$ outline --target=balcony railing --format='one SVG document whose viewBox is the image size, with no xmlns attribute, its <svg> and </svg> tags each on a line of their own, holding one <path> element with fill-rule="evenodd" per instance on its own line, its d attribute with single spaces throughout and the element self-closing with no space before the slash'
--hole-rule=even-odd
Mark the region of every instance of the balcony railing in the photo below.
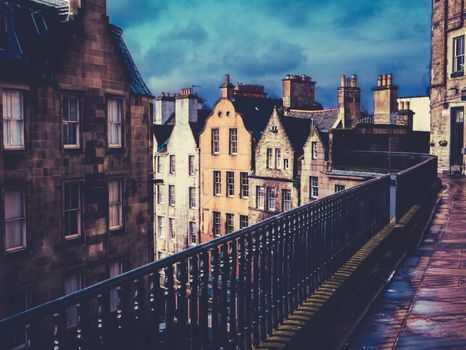
<svg viewBox="0 0 466 350">
<path fill-rule="evenodd" d="M 12 335 L 24 329 L 26 347 L 32 349 L 250 349 L 271 334 L 274 329 L 358 250 L 390 221 L 390 175 L 384 175 L 357 186 L 271 218 L 249 227 L 136 269 L 63 297 L 33 308 L 0 321 L 0 344 L 8 344 Z M 403 191 L 416 181 L 418 187 L 412 195 L 398 198 L 404 202 L 399 211 L 406 210 L 429 185 L 428 181 L 418 182 L 418 177 L 424 174 L 425 169 L 431 170 L 431 163 L 424 163 L 400 174 Z M 67 326 L 67 310 L 75 315 L 75 323 Z"/>
</svg>

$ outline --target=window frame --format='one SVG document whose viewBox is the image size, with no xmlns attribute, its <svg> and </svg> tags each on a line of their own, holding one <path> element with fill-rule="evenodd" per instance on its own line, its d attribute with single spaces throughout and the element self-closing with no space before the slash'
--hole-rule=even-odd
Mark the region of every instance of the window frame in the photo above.
<svg viewBox="0 0 466 350">
<path fill-rule="evenodd" d="M 168 220 L 168 235 L 171 240 L 176 240 L 176 221 L 174 217 L 169 217 Z"/>
<path fill-rule="evenodd" d="M 283 167 L 284 170 L 288 170 L 289 168 L 289 160 L 288 158 L 284 158 L 284 162 Z"/>
<path fill-rule="evenodd" d="M 176 185 L 170 184 L 168 186 L 168 203 L 170 207 L 175 207 L 176 205 L 176 190 L 175 186 Z M 172 190 L 173 188 L 173 192 L 172 194 Z"/>
<path fill-rule="evenodd" d="M 310 195 L 311 199 L 318 199 L 319 197 L 319 185 L 318 177 L 314 176 L 311 176 L 309 182 L 310 180 Z"/>
<path fill-rule="evenodd" d="M 17 89 L 13 88 L 4 88 L 1 90 L 2 96 L 2 143 L 4 151 L 26 151 L 26 105 L 25 101 L 26 99 L 26 94 L 24 90 Z M 8 93 L 18 93 L 20 97 L 20 114 L 22 119 L 6 118 L 6 101 Z M 20 128 L 21 134 L 20 132 L 21 145 L 16 145 L 6 144 L 5 142 L 7 137 L 9 137 L 4 134 L 6 129 L 5 125 L 8 121 L 10 123 L 13 121 L 19 122 L 21 126 Z"/>
<path fill-rule="evenodd" d="M 83 201 L 82 192 L 82 182 L 78 181 L 64 181 L 62 188 L 62 203 L 63 203 L 62 207 L 63 215 L 62 214 L 63 220 L 63 235 L 66 241 L 73 240 L 82 237 L 82 217 L 83 213 L 82 206 Z M 78 192 L 78 203 L 79 207 L 77 208 L 78 232 L 79 233 L 68 235 L 65 232 L 65 221 L 66 213 L 72 211 L 76 211 L 76 209 L 65 209 L 66 203 L 65 204 L 66 192 L 66 186 L 73 186 L 73 185 L 77 186 Z"/>
<path fill-rule="evenodd" d="M 122 258 L 111 261 L 108 266 L 108 271 L 109 279 L 116 277 L 124 273 L 124 260 L 125 259 Z M 118 308 L 118 299 L 117 288 L 114 288 L 110 290 L 109 301 L 109 309 L 110 313 L 116 312 Z M 112 265 L 114 264 L 118 264 L 119 266 L 119 273 L 112 275 Z"/>
<path fill-rule="evenodd" d="M 212 214 L 212 233 L 214 237 L 218 237 L 221 236 L 221 213 L 217 211 L 213 211 Z"/>
<path fill-rule="evenodd" d="M 243 198 L 249 198 L 249 180 L 248 173 L 246 172 L 241 172 L 240 175 L 240 197 Z"/>
<path fill-rule="evenodd" d="M 465 38 L 464 34 L 459 36 L 453 38 L 453 63 L 452 67 L 453 69 L 452 74 L 464 72 L 465 56 Z M 462 47 L 462 53 L 458 55 L 457 49 L 458 51 L 458 41 L 460 41 L 461 39 Z M 458 67 L 458 59 L 462 57 L 462 68 Z"/>
<path fill-rule="evenodd" d="M 281 170 L 281 158 L 282 160 L 281 148 L 276 148 L 275 151 L 275 169 L 280 170 Z"/>
<path fill-rule="evenodd" d="M 213 173 L 213 195 L 216 196 L 221 196 L 221 171 L 214 170 Z M 218 176 L 218 182 L 217 179 L 217 174 Z"/>
<path fill-rule="evenodd" d="M 108 96 L 106 100 L 106 107 L 107 129 L 107 147 L 110 149 L 120 149 L 124 147 L 124 142 L 123 138 L 124 134 L 123 126 L 124 116 L 124 98 L 117 96 Z M 119 123 L 111 123 L 114 122 L 110 120 L 110 114 L 109 107 L 111 101 L 115 101 L 120 108 L 120 118 Z M 110 139 L 111 139 L 110 135 L 111 125 L 113 124 L 119 125 L 119 143 L 110 143 Z"/>
<path fill-rule="evenodd" d="M 83 278 L 83 274 L 81 272 L 77 271 L 72 273 L 68 273 L 64 276 L 63 283 L 63 289 L 64 293 L 63 294 L 64 296 L 72 294 L 84 288 Z M 68 330 L 69 329 L 75 327 L 77 324 L 77 313 L 76 306 L 69 306 L 65 311 L 65 324 Z M 77 289 L 67 293 L 66 290 L 67 279 L 71 278 L 72 277 L 77 277 L 78 281 L 78 285 L 79 285 Z M 70 322 L 69 317 L 70 319 L 70 312 L 73 312 L 73 317 L 75 312 L 76 314 L 76 318 L 75 322 L 71 323 Z"/>
<path fill-rule="evenodd" d="M 189 187 L 188 190 L 188 203 L 189 209 L 196 209 L 197 205 L 196 204 L 196 187 Z"/>
<path fill-rule="evenodd" d="M 63 149 L 67 150 L 80 149 L 81 147 L 81 121 L 82 109 L 81 104 L 82 104 L 81 100 L 81 96 L 75 93 L 67 92 L 62 94 L 61 101 L 62 105 L 61 106 L 62 128 L 62 141 Z M 65 126 L 69 124 L 77 124 L 76 133 L 76 144 L 69 144 L 65 143 Z M 75 122 L 70 120 L 70 97 L 76 98 L 77 104 L 77 109 L 76 107 L 77 115 L 77 121 Z M 65 120 L 64 110 L 65 104 L 65 99 L 68 98 L 68 120 Z"/>
<path fill-rule="evenodd" d="M 190 176 L 194 176 L 195 174 L 195 156 L 193 155 L 188 155 L 188 175 Z"/>
<path fill-rule="evenodd" d="M 156 187 L 156 204 L 165 204 L 164 189 L 165 188 L 164 184 L 157 184 Z"/>
<path fill-rule="evenodd" d="M 345 187 L 347 186 L 339 184 L 335 184 L 334 189 L 336 194 L 337 193 L 343 191 L 347 188 Z"/>
<path fill-rule="evenodd" d="M 237 155 L 238 153 L 238 129 L 236 128 L 230 128 L 229 131 L 229 154 L 232 155 Z"/>
<path fill-rule="evenodd" d="M 170 156 L 169 154 L 169 174 L 174 175 L 176 172 L 176 159 L 175 155 L 171 154 Z"/>
<path fill-rule="evenodd" d="M 317 142 L 316 141 L 312 141 L 311 144 L 311 159 L 313 160 L 317 160 L 318 154 L 317 146 Z"/>
<path fill-rule="evenodd" d="M 219 128 L 212 128 L 211 131 L 211 154 L 214 155 L 218 155 L 220 152 L 220 132 Z"/>
<path fill-rule="evenodd" d="M 124 179 L 122 178 L 110 178 L 107 183 L 108 199 L 108 230 L 114 232 L 119 231 L 124 229 L 124 219 L 123 215 L 124 211 L 123 209 L 124 193 Z M 119 205 L 119 212 L 120 222 L 118 226 L 111 226 L 110 212 L 110 208 L 113 204 L 113 206 L 118 205 Z M 115 202 L 111 203 L 110 200 L 110 183 L 113 182 L 118 182 L 119 186 L 118 185 L 120 197 L 120 201 Z"/>
<path fill-rule="evenodd" d="M 192 244 L 196 245 L 197 243 L 196 221 L 189 221 L 188 224 L 188 233 L 190 237 L 190 244 Z"/>
<path fill-rule="evenodd" d="M 245 228 L 249 226 L 249 219 L 248 215 L 240 215 L 240 229 L 241 229 Z M 246 225 L 244 225 L 244 220 L 246 221 Z"/>
<path fill-rule="evenodd" d="M 157 215 L 157 233 L 158 237 L 162 238 L 164 233 L 164 223 L 165 217 L 161 215 Z"/>
<path fill-rule="evenodd" d="M 256 186 L 256 208 L 264 210 L 265 208 L 265 187 L 263 186 Z"/>
<path fill-rule="evenodd" d="M 226 234 L 230 234 L 234 232 L 234 214 L 232 213 L 226 213 L 225 228 L 225 230 Z"/>
<path fill-rule="evenodd" d="M 23 251 L 27 250 L 28 246 L 27 237 L 27 217 L 26 194 L 26 189 L 19 186 L 4 187 L 2 200 L 3 204 L 3 208 L 2 217 L 4 222 L 2 226 L 3 233 L 3 237 L 4 252 L 7 254 L 12 254 Z M 21 219 L 17 218 L 11 219 L 7 222 L 6 215 L 6 200 L 7 192 L 20 192 L 21 196 L 22 206 L 22 217 Z M 17 221 L 22 220 L 22 224 L 21 229 L 22 229 L 21 234 L 22 245 L 7 248 L 7 244 L 6 235 L 7 231 L 6 226 L 8 222 Z"/>
<path fill-rule="evenodd" d="M 272 169 L 273 167 L 273 149 L 271 148 L 267 148 L 266 151 L 266 168 L 268 169 Z"/>
<path fill-rule="evenodd" d="M 266 190 L 267 196 L 267 211 L 276 211 L 276 188 L 272 186 L 268 186 Z M 273 202 L 273 206 L 272 204 Z"/>
<path fill-rule="evenodd" d="M 226 174 L 226 196 L 230 198 L 233 198 L 235 193 L 235 173 L 231 171 L 227 171 Z"/>
<path fill-rule="evenodd" d="M 288 211 L 292 209 L 292 203 L 291 190 L 289 189 L 283 189 L 282 192 L 282 212 L 284 212 Z"/>
</svg>

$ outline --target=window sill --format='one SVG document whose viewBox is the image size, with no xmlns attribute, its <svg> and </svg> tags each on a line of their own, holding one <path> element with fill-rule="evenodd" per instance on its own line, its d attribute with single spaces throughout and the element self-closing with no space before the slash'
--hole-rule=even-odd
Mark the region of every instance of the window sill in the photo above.
<svg viewBox="0 0 466 350">
<path fill-rule="evenodd" d="M 454 72 L 449 76 L 452 78 L 457 78 L 464 77 L 464 71 L 456 71 L 458 72 Z"/>
<path fill-rule="evenodd" d="M 123 227 L 119 227 L 117 228 L 110 228 L 109 231 L 110 234 L 115 235 L 123 234 L 124 233 L 124 229 Z"/>
<path fill-rule="evenodd" d="M 13 254 L 25 251 L 26 249 L 25 245 L 20 247 L 12 248 L 5 249 L 5 253 L 8 254 Z"/>
<path fill-rule="evenodd" d="M 27 150 L 23 147 L 19 148 L 20 147 L 6 147 L 4 146 L 3 150 L 6 152 L 13 152 L 11 153 L 20 152 L 24 152 Z"/>
<path fill-rule="evenodd" d="M 22 259 L 27 256 L 29 252 L 28 253 L 27 247 L 23 247 L 25 248 L 18 248 L 14 249 L 4 250 L 4 260 L 11 261 L 9 260 L 13 261 L 17 259 Z"/>
</svg>

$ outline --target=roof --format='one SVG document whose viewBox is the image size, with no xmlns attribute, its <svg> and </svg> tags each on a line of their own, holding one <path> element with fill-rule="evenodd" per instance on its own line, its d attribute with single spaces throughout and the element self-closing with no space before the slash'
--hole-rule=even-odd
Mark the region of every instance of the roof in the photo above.
<svg viewBox="0 0 466 350">
<path fill-rule="evenodd" d="M 211 112 L 211 110 L 202 109 L 198 111 L 198 120 L 196 123 L 190 122 L 189 124 L 191 128 L 194 137 L 197 145 L 199 145 L 199 136 L 204 127 L 205 122 Z"/>
<path fill-rule="evenodd" d="M 285 116 L 296 118 L 307 119 L 312 119 L 314 124 L 318 129 L 323 130 L 328 130 L 332 128 L 335 123 L 338 119 L 338 109 L 334 109 L 314 110 L 289 110 L 285 112 Z"/>
<path fill-rule="evenodd" d="M 153 125 L 152 131 L 158 145 L 157 148 L 157 152 L 162 152 L 167 149 L 166 148 L 170 136 L 174 127 L 173 125 Z"/>
<path fill-rule="evenodd" d="M 312 119 L 297 118 L 293 117 L 280 115 L 280 121 L 282 124 L 285 131 L 288 136 L 288 138 L 292 144 L 295 152 L 298 156 L 302 154 L 304 145 L 312 129 L 313 123 Z"/>
<path fill-rule="evenodd" d="M 0 76 L 9 80 L 28 82 L 45 82 L 49 84 L 54 84 L 54 67 L 58 66 L 63 57 L 66 50 L 70 50 L 70 39 L 80 27 L 76 20 L 69 20 L 68 13 L 68 2 L 63 0 L 1 0 L 0 9 L 6 11 L 14 17 L 14 35 L 10 39 L 9 50 L 0 54 Z M 141 76 L 121 36 L 122 30 L 112 26 L 112 35 L 127 70 L 131 91 L 135 94 L 153 96 Z"/>
<path fill-rule="evenodd" d="M 255 140 L 259 139 L 268 122 L 268 121 L 272 114 L 274 107 L 278 107 L 281 108 L 282 104 L 282 99 L 248 97 L 242 96 L 236 96 L 231 99 L 236 111 L 242 115 L 245 126 L 252 135 Z"/>
</svg>

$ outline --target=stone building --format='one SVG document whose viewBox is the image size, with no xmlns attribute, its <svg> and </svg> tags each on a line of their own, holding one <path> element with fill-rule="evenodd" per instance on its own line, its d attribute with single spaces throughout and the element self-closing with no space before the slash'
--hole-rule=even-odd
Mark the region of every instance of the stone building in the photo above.
<svg viewBox="0 0 466 350">
<path fill-rule="evenodd" d="M 159 259 L 187 248 L 198 243 L 199 219 L 199 159 L 198 134 L 202 127 L 208 112 L 203 109 L 202 100 L 194 95 L 191 88 L 186 88 L 173 97 L 174 109 L 165 105 L 173 103 L 170 97 L 164 96 L 157 98 L 157 102 L 162 101 L 156 108 L 156 119 L 165 120 L 165 125 L 154 125 L 154 207 L 155 211 L 154 222 L 155 247 L 156 259 Z M 163 114 L 168 110 L 174 111 L 167 119 Z"/>
<path fill-rule="evenodd" d="M 235 86 L 231 83 L 227 74 L 226 81 L 220 88 L 220 98 L 209 115 L 199 136 L 200 156 L 200 204 L 201 242 L 205 242 L 248 225 L 248 211 L 250 191 L 248 176 L 254 166 L 254 145 L 260 137 L 275 106 L 281 105 L 281 100 L 267 98 L 262 86 L 239 85 Z"/>
<path fill-rule="evenodd" d="M 432 43 L 430 101 L 431 105 L 431 134 L 430 147 L 431 153 L 438 156 L 439 164 L 439 170 L 447 170 L 464 171 L 465 149 L 464 104 L 466 97 L 466 80 L 464 67 L 466 27 L 464 23 L 464 18 L 466 10 L 466 5 L 463 1 L 443 0 L 434 0 L 432 4 Z"/>
<path fill-rule="evenodd" d="M 298 160 L 303 152 L 303 145 L 313 126 L 314 120 L 309 118 L 297 118 L 285 116 L 275 108 L 255 149 L 255 169 L 249 177 L 250 196 L 249 201 L 249 219 L 251 224 L 261 221 L 280 212 L 287 211 L 300 205 L 300 190 L 299 186 L 300 164 Z"/>
<path fill-rule="evenodd" d="M 151 261 L 153 254 L 151 191 L 151 153 L 152 95 L 140 75 L 123 40 L 122 30 L 109 24 L 105 0 L 57 1 L 53 4 L 26 0 L 5 0 L 0 3 L 0 103 L 2 144 L 0 154 L 0 260 L 0 318 L 23 309 L 72 292 Z M 2 346 L 20 346 L 24 339 L 24 334 L 12 334 L 12 343 Z M 67 325 L 74 324 L 76 315 L 72 310 L 68 312 Z"/>
</svg>

